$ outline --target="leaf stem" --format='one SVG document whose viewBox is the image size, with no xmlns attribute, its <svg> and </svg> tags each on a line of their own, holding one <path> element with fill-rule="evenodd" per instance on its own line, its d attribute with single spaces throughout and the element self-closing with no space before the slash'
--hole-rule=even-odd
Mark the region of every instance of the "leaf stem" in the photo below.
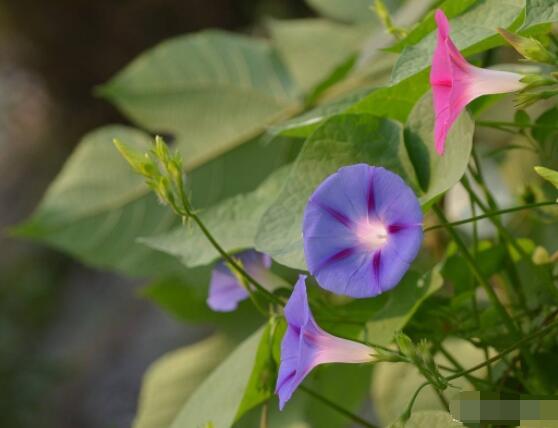
<svg viewBox="0 0 558 428">
<path fill-rule="evenodd" d="M 345 416 L 361 426 L 367 428 L 379 428 L 374 425 L 359 416 L 344 408 L 311 389 L 310 389 L 303 385 L 300 385 L 299 388 L 306 393 L 324 404 L 329 407 L 335 410 L 339 413 Z"/>
<path fill-rule="evenodd" d="M 557 201 L 545 201 L 543 202 L 535 203 L 519 206 L 493 211 L 488 212 L 484 214 L 453 222 L 443 223 L 437 224 L 423 229 L 423 232 L 427 232 L 449 226 L 457 226 L 469 223 L 488 218 L 505 214 L 539 207 L 553 205 L 557 205 Z"/>
</svg>

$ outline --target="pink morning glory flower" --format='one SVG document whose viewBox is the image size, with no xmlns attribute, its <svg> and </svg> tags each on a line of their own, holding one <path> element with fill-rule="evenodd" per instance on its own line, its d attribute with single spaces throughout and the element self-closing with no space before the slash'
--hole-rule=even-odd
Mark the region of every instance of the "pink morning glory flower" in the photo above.
<svg viewBox="0 0 558 428">
<path fill-rule="evenodd" d="M 287 328 L 281 344 L 281 359 L 275 393 L 279 396 L 279 407 L 281 411 L 285 404 L 289 400 L 296 389 L 313 368 L 321 364 L 332 363 L 364 363 L 374 361 L 375 357 L 375 349 L 363 344 L 334 336 L 321 329 L 314 320 L 308 302 L 305 282 L 306 276 L 300 275 L 289 300 L 284 310 L 285 317 L 287 321 Z"/>
<path fill-rule="evenodd" d="M 418 253 L 423 239 L 422 226 L 423 217 L 419 201 L 410 187 L 396 174 L 383 168 L 359 164 L 341 168 L 324 180 L 310 197 L 304 213 L 303 226 L 304 251 L 310 273 L 315 276 L 320 286 L 335 293 L 358 298 L 373 297 L 397 285 Z"/>
<path fill-rule="evenodd" d="M 208 306 L 214 311 L 227 312 L 235 310 L 240 302 L 249 297 L 248 293 L 244 287 L 223 261 L 219 261 L 212 271 L 209 288 L 209 295 L 207 301 Z M 247 250 L 234 255 L 242 264 L 247 273 L 253 277 L 264 286 L 269 282 L 269 269 L 271 266 L 271 259 L 268 255 L 252 250 Z"/>
<path fill-rule="evenodd" d="M 435 115 L 435 126 L 434 135 L 436 151 L 442 156 L 447 135 L 452 125 L 464 109 L 466 105 L 482 95 L 514 92 L 523 88 L 524 84 L 519 81 L 523 77 L 516 73 L 478 68 L 468 63 L 458 50 L 449 36 L 450 28 L 447 18 L 442 10 L 437 10 L 435 16 L 438 29 L 436 46 L 434 52 L 430 77 L 430 83 L 432 87 Z"/>
</svg>

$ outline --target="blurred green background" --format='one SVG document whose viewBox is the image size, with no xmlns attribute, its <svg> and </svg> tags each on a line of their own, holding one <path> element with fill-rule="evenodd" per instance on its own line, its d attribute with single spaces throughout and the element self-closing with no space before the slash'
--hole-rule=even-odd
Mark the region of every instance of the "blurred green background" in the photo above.
<svg viewBox="0 0 558 428">
<path fill-rule="evenodd" d="M 2 0 L 0 4 L 0 183 L 0 374 L 0 427 L 86 428 L 129 427 L 135 413 L 142 374 L 151 362 L 167 351 L 192 342 L 208 333 L 203 328 L 187 326 L 172 319 L 152 304 L 136 296 L 141 283 L 85 267 L 63 255 L 39 246 L 9 237 L 8 228 L 29 216 L 46 188 L 83 134 L 102 124 L 127 122 L 109 103 L 93 96 L 94 87 L 106 81 L 141 52 L 166 38 L 210 27 L 257 34 L 264 16 L 283 17 L 312 17 L 312 11 L 300 0 L 108 0 L 93 2 L 84 0 L 16 1 Z"/>
</svg>

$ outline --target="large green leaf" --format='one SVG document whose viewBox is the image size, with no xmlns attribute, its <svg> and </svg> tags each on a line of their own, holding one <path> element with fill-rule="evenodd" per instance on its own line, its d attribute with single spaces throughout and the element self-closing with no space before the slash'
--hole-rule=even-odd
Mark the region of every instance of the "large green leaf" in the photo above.
<svg viewBox="0 0 558 428">
<path fill-rule="evenodd" d="M 318 106 L 300 115 L 273 126 L 268 129 L 268 133 L 270 137 L 281 135 L 299 138 L 307 138 L 326 120 L 331 117 L 335 116 L 348 110 L 349 108 L 375 90 L 366 88 L 352 92 L 330 102 Z"/>
<path fill-rule="evenodd" d="M 440 156 L 435 150 L 433 134 L 435 118 L 431 93 L 427 93 L 415 106 L 408 119 L 405 130 L 405 143 L 419 183 L 422 190 L 421 201 L 424 205 L 446 191 L 459 181 L 466 170 L 473 144 L 474 124 L 468 113 L 463 113 L 453 125 L 447 137 L 444 156 Z"/>
<path fill-rule="evenodd" d="M 419 24 L 418 24 L 409 32 L 407 36 L 393 45 L 388 50 L 392 52 L 400 52 L 407 46 L 416 44 L 436 28 L 436 24 L 434 18 L 435 11 L 433 10 L 426 15 Z M 449 19 L 459 15 L 477 2 L 479 0 L 462 0 L 458 1 L 452 0 L 446 0 L 437 8 L 444 11 L 445 14 Z"/>
<path fill-rule="evenodd" d="M 17 234 L 39 240 L 57 248 L 71 253 L 87 263 L 104 268 L 113 268 L 119 271 L 138 276 L 178 270 L 181 266 L 169 257 L 134 242 L 139 234 L 160 233 L 175 225 L 175 219 L 171 212 L 159 204 L 155 197 L 149 194 L 141 177 L 137 176 L 116 151 L 112 143 L 112 138 L 119 138 L 135 149 L 143 151 L 149 149 L 150 139 L 148 135 L 127 127 L 110 126 L 91 133 L 85 137 L 65 165 L 58 177 L 51 185 L 31 219 L 16 229 Z"/>
<path fill-rule="evenodd" d="M 306 0 L 311 7 L 324 16 L 334 19 L 346 22 L 358 22 L 374 20 L 375 16 L 371 8 L 372 3 L 368 0 Z"/>
<path fill-rule="evenodd" d="M 204 428 L 208 426 L 215 428 L 230 428 L 236 419 L 241 416 L 239 413 L 249 384 L 253 385 L 252 380 L 254 376 L 253 367 L 261 367 L 256 360 L 256 355 L 260 356 L 262 353 L 258 352 L 261 343 L 270 343 L 267 334 L 268 329 L 262 327 L 239 345 L 205 380 L 196 390 L 182 407 L 169 428 Z"/>
<path fill-rule="evenodd" d="M 138 151 L 147 151 L 151 144 L 150 136 L 134 129 L 120 126 L 108 126 L 85 136 L 47 192 L 33 216 L 15 230 L 18 234 L 41 241 L 71 254 L 88 264 L 105 269 L 112 269 L 134 276 L 162 276 L 182 270 L 180 263 L 168 256 L 137 243 L 137 237 L 163 233 L 177 226 L 177 221 L 169 209 L 161 205 L 149 191 L 142 178 L 136 175 L 115 149 L 112 143 L 113 138 L 117 138 Z M 252 190 L 256 184 L 289 158 L 290 145 L 279 141 L 265 146 L 257 140 L 243 145 L 193 171 L 188 177 L 194 207 L 201 208 L 211 205 L 224 197 Z"/>
<path fill-rule="evenodd" d="M 356 113 L 367 113 L 397 120 L 404 123 L 418 99 L 428 90 L 429 86 L 427 75 L 425 72 L 416 75 L 411 78 L 394 85 L 380 88 L 376 90 L 353 105 L 346 111 Z"/>
<path fill-rule="evenodd" d="M 232 348 L 231 341 L 216 335 L 197 343 L 166 354 L 153 363 L 148 369 L 144 377 L 139 399 L 138 410 L 133 424 L 133 428 L 167 428 L 175 418 L 183 404 L 188 399 L 209 373 L 222 361 Z"/>
<path fill-rule="evenodd" d="M 285 166 L 274 173 L 254 191 L 248 194 L 235 196 L 215 205 L 200 213 L 200 218 L 225 251 L 231 252 L 254 247 L 258 223 L 268 206 L 272 203 L 283 184 L 290 167 Z M 141 242 L 151 247 L 179 258 L 186 266 L 193 267 L 207 264 L 218 258 L 219 254 L 195 224 L 187 224 L 164 234 L 141 239 Z"/>
<path fill-rule="evenodd" d="M 179 37 L 166 41 L 144 53 L 119 73 L 107 84 L 100 89 L 101 93 L 114 103 L 128 116 L 143 127 L 154 131 L 172 133 L 178 138 L 179 148 L 185 157 L 185 165 L 189 169 L 204 163 L 259 134 L 266 126 L 298 109 L 295 88 L 286 70 L 266 41 L 218 31 L 205 31 L 197 34 Z"/>
<path fill-rule="evenodd" d="M 552 23 L 558 21 L 558 0 L 526 0 L 526 5 L 525 20 L 522 28 L 528 28 L 535 25 L 546 23 Z"/>
<path fill-rule="evenodd" d="M 300 19 L 296 20 L 271 20 L 269 26 L 273 43 L 300 88 L 307 92 L 312 89 L 327 77 L 331 72 L 351 55 L 359 50 L 366 36 L 371 33 L 371 28 L 367 25 L 346 25 L 337 23 L 324 19 Z"/>
<path fill-rule="evenodd" d="M 525 0 L 485 0 L 479 2 L 461 15 L 451 20 L 452 31 L 451 36 L 457 47 L 467 55 L 481 51 L 501 42 L 496 30 L 500 27 L 507 28 L 511 26 L 517 18 L 521 19 Z M 436 36 L 433 32 L 416 44 L 405 48 L 397 62 L 392 75 L 393 84 L 402 81 L 430 67 L 435 44 Z"/>
<path fill-rule="evenodd" d="M 276 200 L 268 209 L 261 220 L 256 240 L 256 248 L 271 255 L 279 262 L 294 268 L 305 269 L 302 241 L 302 232 L 301 228 L 303 212 L 308 199 L 319 183 L 342 166 L 363 162 L 385 167 L 403 176 L 409 165 L 402 139 L 402 128 L 394 122 L 364 114 L 349 114 L 333 117 L 327 121 L 311 135 L 305 143 L 283 187 Z"/>
</svg>

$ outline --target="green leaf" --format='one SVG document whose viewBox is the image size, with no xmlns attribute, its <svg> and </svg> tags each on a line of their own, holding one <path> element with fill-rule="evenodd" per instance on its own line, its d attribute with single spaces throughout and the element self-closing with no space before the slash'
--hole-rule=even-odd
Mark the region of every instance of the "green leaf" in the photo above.
<svg viewBox="0 0 558 428">
<path fill-rule="evenodd" d="M 174 272 L 180 270 L 180 264 L 163 254 L 159 253 L 134 242 L 140 232 L 144 234 L 159 233 L 173 226 L 176 222 L 172 213 L 158 203 L 154 195 L 149 194 L 142 178 L 135 173 L 115 149 L 112 141 L 114 137 L 126 142 L 132 148 L 143 151 L 148 150 L 151 144 L 149 136 L 139 131 L 119 126 L 109 126 L 93 132 L 85 136 L 47 192 L 32 217 L 14 231 L 19 235 L 39 240 L 61 250 L 69 252 L 89 264 L 103 268 L 112 268 L 130 275 L 141 276 L 164 272 Z"/>
<path fill-rule="evenodd" d="M 367 113 L 397 120 L 401 122 L 405 122 L 409 114 L 418 100 L 429 88 L 427 74 L 424 72 L 412 77 L 412 78 L 393 85 L 380 88 L 370 94 L 352 106 L 348 111 L 354 113 Z"/>
<path fill-rule="evenodd" d="M 273 44 L 298 85 L 304 92 L 308 92 L 328 77 L 333 70 L 361 48 L 364 39 L 371 33 L 370 25 L 348 25 L 336 23 L 325 19 L 299 19 L 297 20 L 270 20 L 269 27 Z"/>
<path fill-rule="evenodd" d="M 368 0 L 306 0 L 309 6 L 324 16 L 329 18 L 346 22 L 362 22 L 375 20 L 375 16 L 371 8 L 372 3 Z"/>
<path fill-rule="evenodd" d="M 302 240 L 301 225 L 304 208 L 309 197 L 321 181 L 341 167 L 352 164 L 362 162 L 385 167 L 405 177 L 404 165 L 410 168 L 403 143 L 401 127 L 391 121 L 364 114 L 349 114 L 333 117 L 327 121 L 311 135 L 305 143 L 283 187 L 276 200 L 268 209 L 261 220 L 256 238 L 256 248 L 271 255 L 278 261 L 290 267 L 305 269 Z"/>
<path fill-rule="evenodd" d="M 526 5 L 525 20 L 522 28 L 528 28 L 538 24 L 551 23 L 558 21 L 558 0 L 526 0 Z"/>
<path fill-rule="evenodd" d="M 417 412 L 413 412 L 409 420 L 405 423 L 404 428 L 422 428 L 426 427 L 431 428 L 463 428 L 463 424 L 454 420 L 450 414 L 444 411 L 419 411 Z M 390 425 L 390 427 L 395 427 L 399 425 Z"/>
<path fill-rule="evenodd" d="M 451 37 L 458 48 L 466 55 L 480 52 L 488 48 L 503 43 L 496 30 L 498 27 L 507 28 L 511 26 L 517 18 L 521 19 L 525 0 L 491 0 L 489 1 L 481 1 L 461 15 L 451 21 Z M 392 83 L 398 83 L 428 68 L 431 64 L 436 38 L 436 34 L 433 32 L 415 45 L 406 47 L 395 65 L 392 76 Z"/>
<path fill-rule="evenodd" d="M 340 98 L 325 104 L 320 105 L 311 110 L 293 118 L 273 126 L 268 129 L 268 133 L 271 138 L 278 135 L 281 135 L 298 138 L 307 138 L 324 122 L 330 118 L 348 110 L 353 105 L 371 93 L 375 89 L 362 89 L 353 92 Z"/>
<path fill-rule="evenodd" d="M 558 171 L 557 171 L 547 168 L 541 166 L 537 166 L 533 169 L 535 169 L 536 173 L 540 175 L 541 177 L 549 182 L 553 185 L 558 189 Z"/>
<path fill-rule="evenodd" d="M 148 129 L 159 132 L 171 133 L 175 135 L 187 169 L 192 169 L 249 140 L 263 131 L 266 126 L 298 110 L 295 87 L 278 57 L 266 41 L 218 31 L 205 31 L 197 34 L 178 37 L 164 42 L 142 54 L 99 90 L 105 96 L 135 122 Z"/>
<path fill-rule="evenodd" d="M 276 320 L 270 320 L 263 333 L 255 357 L 255 362 L 248 384 L 246 388 L 235 418 L 237 420 L 251 409 L 269 399 L 273 396 L 274 392 L 278 368 L 273 356 L 273 349 L 276 333 Z"/>
<path fill-rule="evenodd" d="M 230 428 L 238 417 L 245 396 L 248 385 L 252 385 L 254 367 L 260 367 L 256 359 L 262 340 L 268 342 L 266 335 L 267 328 L 262 327 L 241 343 L 204 381 L 196 390 L 182 407 L 173 421 L 169 428 L 193 428 L 204 427 L 211 423 L 214 428 Z"/>
<path fill-rule="evenodd" d="M 104 269 L 110 269 L 133 276 L 162 276 L 176 273 L 184 268 L 175 259 L 136 242 L 138 237 L 160 234 L 176 227 L 178 223 L 171 210 L 161 205 L 145 184 L 142 177 L 137 175 L 115 149 L 112 140 L 117 138 L 133 149 L 143 152 L 151 147 L 151 139 L 149 135 L 131 128 L 119 126 L 107 126 L 85 136 L 47 192 L 36 211 L 28 221 L 15 229 L 16 234 L 38 240 L 72 255 L 87 264 Z M 289 159 L 291 147 L 287 142 L 277 141 L 273 144 L 263 145 L 258 140 L 243 145 L 191 172 L 188 176 L 188 182 L 192 195 L 192 203 L 197 208 L 204 208 L 227 196 L 252 190 L 254 186 L 272 171 Z"/>
<path fill-rule="evenodd" d="M 144 377 L 139 399 L 138 410 L 132 428 L 156 428 L 169 427 L 179 411 L 182 405 L 192 394 L 204 379 L 224 358 L 232 348 L 232 343 L 223 336 L 216 335 L 197 343 L 166 354 L 154 362 L 148 369 Z"/>
<path fill-rule="evenodd" d="M 419 183 L 422 190 L 421 201 L 424 205 L 449 189 L 460 180 L 466 170 L 472 149 L 474 130 L 474 123 L 468 113 L 463 113 L 451 128 L 446 141 L 446 149 L 444 155 L 440 156 L 435 150 L 433 133 L 435 116 L 433 109 L 432 95 L 430 91 L 419 100 L 410 115 L 406 125 L 405 134 L 405 143 Z"/>
<path fill-rule="evenodd" d="M 259 221 L 280 190 L 288 174 L 290 167 L 286 166 L 272 174 L 253 192 L 232 197 L 221 202 L 200 213 L 200 218 L 225 251 L 231 252 L 254 247 L 256 234 Z M 191 267 L 206 265 L 221 256 L 197 226 L 189 223 L 164 234 L 140 239 L 140 241 L 150 247 L 178 257 L 184 265 Z"/>
<path fill-rule="evenodd" d="M 423 18 L 421 22 L 412 29 L 405 38 L 399 41 L 389 48 L 388 51 L 393 52 L 400 52 L 407 46 L 416 44 L 431 32 L 436 29 L 436 25 L 434 17 L 435 11 L 432 10 Z M 479 0 L 462 0 L 458 1 L 452 0 L 446 0 L 437 8 L 444 11 L 444 12 L 449 19 L 459 15 L 475 4 Z"/>
</svg>

